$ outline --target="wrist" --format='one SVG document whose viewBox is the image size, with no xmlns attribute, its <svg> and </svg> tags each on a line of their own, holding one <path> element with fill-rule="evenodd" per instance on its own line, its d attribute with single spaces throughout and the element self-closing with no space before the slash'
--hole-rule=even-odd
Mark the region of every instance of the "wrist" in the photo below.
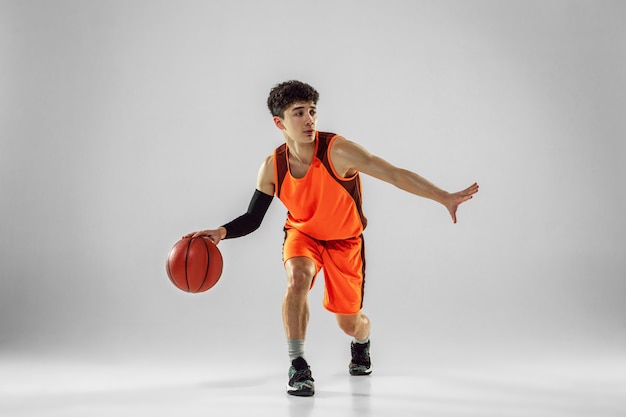
<svg viewBox="0 0 626 417">
<path fill-rule="evenodd" d="M 437 189 L 434 194 L 434 198 L 433 199 L 443 205 L 446 206 L 450 196 L 450 193 L 440 189 Z"/>
</svg>

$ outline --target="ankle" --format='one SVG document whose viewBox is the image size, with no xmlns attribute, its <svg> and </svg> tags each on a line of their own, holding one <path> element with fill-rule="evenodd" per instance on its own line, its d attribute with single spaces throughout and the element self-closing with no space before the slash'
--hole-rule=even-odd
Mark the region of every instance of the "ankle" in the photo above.
<svg viewBox="0 0 626 417">
<path fill-rule="evenodd" d="M 304 339 L 292 339 L 287 341 L 288 347 L 288 352 L 290 360 L 292 361 L 297 358 L 300 357 L 304 358 Z"/>
<path fill-rule="evenodd" d="M 358 344 L 359 344 L 363 345 L 368 343 L 370 339 L 369 340 L 369 336 L 366 337 L 366 338 L 362 340 L 358 339 L 355 336 L 353 339 L 353 343 Z"/>
</svg>

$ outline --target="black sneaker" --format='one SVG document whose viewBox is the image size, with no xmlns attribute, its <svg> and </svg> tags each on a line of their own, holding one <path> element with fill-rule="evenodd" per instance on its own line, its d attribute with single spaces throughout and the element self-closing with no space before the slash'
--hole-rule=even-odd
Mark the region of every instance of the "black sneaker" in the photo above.
<svg viewBox="0 0 626 417">
<path fill-rule="evenodd" d="M 299 357 L 294 359 L 288 373 L 289 381 L 286 388 L 288 394 L 296 396 L 314 396 L 314 381 L 309 367 L 305 359 Z"/>
<path fill-rule="evenodd" d="M 372 369 L 369 351 L 370 349 L 370 342 L 368 339 L 368 342 L 363 344 L 352 342 L 351 345 L 351 351 L 352 357 L 351 361 L 349 365 L 349 369 L 350 375 L 358 376 L 359 375 L 368 375 L 372 373 Z"/>
</svg>

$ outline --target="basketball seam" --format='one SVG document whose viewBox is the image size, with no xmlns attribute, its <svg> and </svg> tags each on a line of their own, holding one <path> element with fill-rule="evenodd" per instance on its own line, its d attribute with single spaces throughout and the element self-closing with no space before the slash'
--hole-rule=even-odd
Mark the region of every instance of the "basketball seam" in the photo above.
<svg viewBox="0 0 626 417">
<path fill-rule="evenodd" d="M 186 252 L 185 253 L 185 279 L 187 286 L 187 292 L 191 292 L 191 290 L 188 275 L 188 262 L 189 254 L 192 242 L 193 242 L 194 238 L 190 238 L 188 243 Z"/>
<path fill-rule="evenodd" d="M 204 243 L 207 254 L 207 258 L 205 274 L 203 280 L 198 289 L 198 291 L 200 291 L 204 285 L 208 277 L 209 270 L 211 258 L 210 250 L 208 244 L 208 243 L 205 238 L 202 238 L 203 243 Z"/>
</svg>

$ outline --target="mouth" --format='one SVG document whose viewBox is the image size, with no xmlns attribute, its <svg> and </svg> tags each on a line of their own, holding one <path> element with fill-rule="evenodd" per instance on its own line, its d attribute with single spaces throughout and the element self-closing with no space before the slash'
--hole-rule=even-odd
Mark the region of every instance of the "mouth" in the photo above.
<svg viewBox="0 0 626 417">
<path fill-rule="evenodd" d="M 308 135 L 313 135 L 315 131 L 316 130 L 305 130 L 304 133 Z"/>
</svg>

